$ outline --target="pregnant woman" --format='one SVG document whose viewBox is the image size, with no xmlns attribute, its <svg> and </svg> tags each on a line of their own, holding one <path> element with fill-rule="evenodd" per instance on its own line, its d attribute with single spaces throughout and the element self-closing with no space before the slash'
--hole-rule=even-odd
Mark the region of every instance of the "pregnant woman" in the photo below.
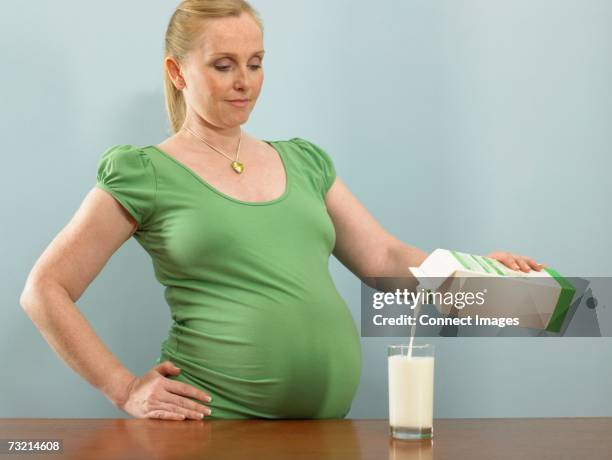
<svg viewBox="0 0 612 460">
<path fill-rule="evenodd" d="M 419 266 L 428 254 L 393 237 L 375 221 L 336 175 L 331 157 L 315 144 L 301 138 L 274 141 L 260 140 L 241 130 L 254 107 L 263 84 L 263 29 L 258 15 L 245 0 L 190 0 L 179 3 L 166 31 L 164 67 L 166 104 L 173 135 L 157 145 L 114 145 L 101 155 L 96 183 L 73 218 L 43 253 L 29 275 L 20 302 L 52 347 L 77 372 L 118 407 L 137 418 L 200 419 L 203 415 L 223 419 L 254 418 L 344 418 L 349 411 L 361 377 L 361 353 L 359 336 L 349 310 L 333 284 L 327 265 L 332 253 L 358 277 L 409 277 L 408 266 Z M 143 376 L 135 376 L 108 351 L 74 304 L 117 249 L 132 235 L 152 258 L 156 278 L 163 285 L 173 321 L 156 365 Z M 514 269 L 541 269 L 532 259 L 503 252 L 489 254 Z"/>
</svg>

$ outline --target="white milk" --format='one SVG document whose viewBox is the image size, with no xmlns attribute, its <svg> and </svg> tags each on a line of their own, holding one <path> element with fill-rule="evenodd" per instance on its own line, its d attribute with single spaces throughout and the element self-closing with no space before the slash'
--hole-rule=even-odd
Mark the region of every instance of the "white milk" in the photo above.
<svg viewBox="0 0 612 460">
<path fill-rule="evenodd" d="M 416 329 L 416 325 L 418 320 L 420 316 L 420 311 L 422 306 L 422 302 L 419 302 L 415 304 L 413 315 L 413 316 L 415 320 L 412 326 L 411 327 L 411 333 L 409 342 L 408 353 L 408 357 L 412 357 L 412 351 L 414 338 Z"/>
<path fill-rule="evenodd" d="M 434 369 L 434 357 L 409 357 L 402 355 L 390 355 L 388 359 L 389 401 L 389 422 L 392 427 L 419 430 L 432 429 L 433 407 Z"/>
</svg>

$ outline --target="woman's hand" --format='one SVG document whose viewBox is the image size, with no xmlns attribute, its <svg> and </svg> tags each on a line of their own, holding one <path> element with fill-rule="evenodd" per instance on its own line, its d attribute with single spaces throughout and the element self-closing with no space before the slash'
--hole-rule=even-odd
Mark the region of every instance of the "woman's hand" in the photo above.
<svg viewBox="0 0 612 460">
<path fill-rule="evenodd" d="M 127 396 L 124 403 L 117 405 L 120 409 L 137 418 L 155 418 L 175 420 L 182 420 L 186 418 L 201 420 L 204 415 L 210 415 L 210 409 L 182 396 L 186 396 L 209 402 L 209 395 L 187 384 L 166 378 L 167 374 L 176 375 L 181 371 L 168 360 L 154 367 L 141 378 L 136 377 L 130 383 L 126 392 Z"/>
<path fill-rule="evenodd" d="M 495 251 L 486 256 L 495 259 L 499 261 L 508 267 L 513 270 L 521 270 L 525 272 L 529 272 L 532 268 L 539 272 L 546 265 L 535 262 L 532 258 L 525 256 L 521 256 L 508 252 Z"/>
</svg>

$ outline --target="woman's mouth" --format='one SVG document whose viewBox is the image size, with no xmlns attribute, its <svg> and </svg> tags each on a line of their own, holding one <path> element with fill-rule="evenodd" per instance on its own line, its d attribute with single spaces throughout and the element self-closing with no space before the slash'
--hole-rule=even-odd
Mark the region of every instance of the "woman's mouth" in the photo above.
<svg viewBox="0 0 612 460">
<path fill-rule="evenodd" d="M 227 100 L 227 102 L 228 102 L 236 107 L 245 107 L 248 105 L 249 101 L 248 99 L 235 99 L 233 100 Z"/>
</svg>

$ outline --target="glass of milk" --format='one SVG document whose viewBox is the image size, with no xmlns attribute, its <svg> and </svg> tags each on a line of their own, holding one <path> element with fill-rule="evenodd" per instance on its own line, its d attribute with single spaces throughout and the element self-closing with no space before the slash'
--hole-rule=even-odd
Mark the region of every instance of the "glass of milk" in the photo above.
<svg viewBox="0 0 612 460">
<path fill-rule="evenodd" d="M 418 345 L 405 344 L 407 345 L 388 345 L 388 352 L 389 421 L 391 436 L 398 439 L 431 439 L 433 435 L 433 402 L 434 380 L 434 346 L 430 344 Z"/>
</svg>

